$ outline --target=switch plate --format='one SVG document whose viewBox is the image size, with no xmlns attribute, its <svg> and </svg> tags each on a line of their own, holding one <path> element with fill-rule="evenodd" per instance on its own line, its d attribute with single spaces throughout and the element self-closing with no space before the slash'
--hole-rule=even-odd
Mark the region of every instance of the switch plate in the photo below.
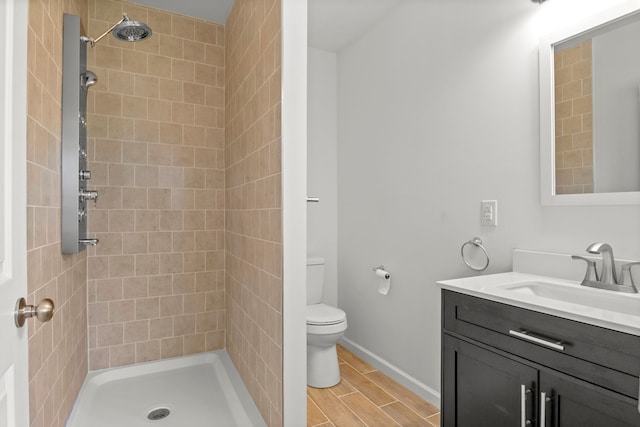
<svg viewBox="0 0 640 427">
<path fill-rule="evenodd" d="M 497 217 L 497 200 L 481 200 L 481 225 L 492 226 L 498 226 Z"/>
</svg>

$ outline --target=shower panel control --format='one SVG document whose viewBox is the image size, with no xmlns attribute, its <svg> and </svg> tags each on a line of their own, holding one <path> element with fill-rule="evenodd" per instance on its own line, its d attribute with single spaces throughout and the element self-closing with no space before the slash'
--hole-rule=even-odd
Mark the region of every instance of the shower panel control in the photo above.
<svg viewBox="0 0 640 427">
<path fill-rule="evenodd" d="M 65 13 L 63 24 L 63 66 L 62 89 L 62 146 L 61 169 L 61 219 L 62 223 L 61 248 L 63 253 L 77 253 L 83 250 L 89 245 L 96 245 L 99 241 L 87 235 L 88 202 L 93 201 L 96 207 L 99 192 L 87 188 L 92 173 L 88 169 L 87 142 L 87 100 L 89 88 L 97 82 L 97 76 L 87 69 L 87 42 L 80 37 L 80 17 Z"/>
<path fill-rule="evenodd" d="M 98 191 L 87 191 L 81 190 L 79 194 L 80 199 L 83 201 L 89 200 L 93 200 L 94 202 L 94 207 L 97 206 L 98 195 Z"/>
</svg>

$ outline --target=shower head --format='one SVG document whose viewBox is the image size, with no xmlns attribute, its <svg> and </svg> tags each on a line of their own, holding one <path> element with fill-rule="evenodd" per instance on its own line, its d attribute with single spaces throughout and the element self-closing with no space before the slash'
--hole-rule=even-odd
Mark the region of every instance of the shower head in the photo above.
<svg viewBox="0 0 640 427">
<path fill-rule="evenodd" d="M 85 90 L 96 83 L 98 79 L 97 78 L 96 74 L 88 70 L 81 74 L 81 85 Z"/>
<path fill-rule="evenodd" d="M 113 27 L 111 31 L 114 37 L 120 40 L 132 42 L 139 41 L 151 36 L 152 30 L 146 24 L 132 20 L 125 14 L 120 22 Z"/>
<path fill-rule="evenodd" d="M 81 40 L 90 43 L 92 47 L 105 36 L 111 32 L 116 39 L 124 41 L 134 42 L 142 40 L 151 36 L 152 32 L 151 28 L 145 24 L 140 22 L 131 20 L 125 13 L 122 19 L 111 27 L 95 40 L 88 37 L 81 37 Z"/>
</svg>

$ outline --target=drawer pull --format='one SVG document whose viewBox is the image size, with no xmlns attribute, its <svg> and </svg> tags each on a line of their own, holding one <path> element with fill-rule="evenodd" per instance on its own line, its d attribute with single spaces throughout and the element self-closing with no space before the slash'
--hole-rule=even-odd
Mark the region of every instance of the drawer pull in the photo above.
<svg viewBox="0 0 640 427">
<path fill-rule="evenodd" d="M 531 421 L 527 419 L 527 395 L 531 393 L 531 390 L 527 388 L 523 383 L 521 386 L 521 413 L 521 417 L 520 427 L 527 427 L 531 425 Z"/>
<path fill-rule="evenodd" d="M 540 338 L 533 335 L 528 331 L 524 330 L 520 331 L 509 330 L 509 334 L 525 340 L 549 347 L 560 351 L 564 351 L 564 345 L 562 345 L 562 341 L 557 341 L 555 342 Z"/>
<path fill-rule="evenodd" d="M 547 414 L 546 409 L 547 403 L 548 403 L 552 400 L 548 397 L 547 397 L 545 392 L 541 392 L 540 395 L 540 427 L 546 427 L 547 419 Z"/>
</svg>

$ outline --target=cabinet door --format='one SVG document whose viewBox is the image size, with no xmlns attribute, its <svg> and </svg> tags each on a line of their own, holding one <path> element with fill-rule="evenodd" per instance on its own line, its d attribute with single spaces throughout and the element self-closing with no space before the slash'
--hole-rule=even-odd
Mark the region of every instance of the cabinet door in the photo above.
<svg viewBox="0 0 640 427">
<path fill-rule="evenodd" d="M 534 408 L 532 403 L 538 371 L 530 367 L 477 346 L 444 334 L 443 336 L 442 421 L 444 427 L 511 427 L 523 425 L 529 419 L 534 424 L 533 418 Z M 523 387 L 531 392 L 522 394 Z"/>
<path fill-rule="evenodd" d="M 545 404 L 546 419 L 543 425 L 547 427 L 636 427 L 640 426 L 640 415 L 637 401 L 622 395 L 559 373 L 541 371 L 540 376 L 541 391 L 545 393 L 547 398 Z"/>
</svg>

